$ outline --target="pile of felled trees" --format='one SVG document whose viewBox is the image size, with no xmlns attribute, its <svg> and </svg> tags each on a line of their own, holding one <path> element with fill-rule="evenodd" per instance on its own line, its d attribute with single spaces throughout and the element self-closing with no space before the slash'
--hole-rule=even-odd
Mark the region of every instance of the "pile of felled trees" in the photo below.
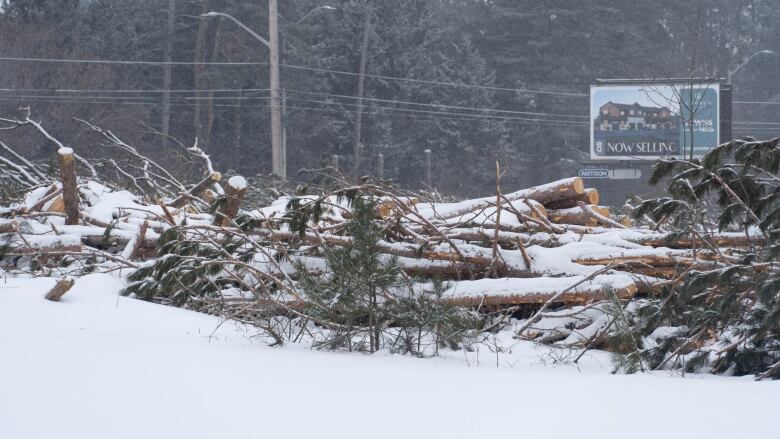
<svg viewBox="0 0 780 439">
<path fill-rule="evenodd" d="M 241 210 L 243 228 L 237 221 L 247 183 L 241 176 L 222 181 L 219 172 L 210 172 L 196 184 L 184 185 L 155 200 L 124 190 L 113 189 L 90 178 L 77 177 L 73 149 L 59 148 L 59 178 L 32 189 L 21 203 L 3 209 L 0 230 L 2 267 L 7 270 L 32 268 L 60 272 L 64 266 L 85 268 L 85 260 L 108 269 L 136 268 L 157 257 L 160 235 L 173 228 L 194 241 L 219 245 L 229 239 L 258 255 L 248 263 L 255 274 L 253 296 L 270 284 L 285 291 L 285 306 L 304 300 L 296 285 L 296 271 L 302 266 L 327 271 L 324 254 L 329 247 L 350 247 L 352 239 L 347 232 L 352 210 L 345 194 L 371 197 L 376 203 L 375 219 L 385 231 L 385 239 L 377 243 L 382 252 L 395 261 L 406 275 L 423 285 L 437 278 L 448 281 L 445 296 L 453 304 L 490 309 L 521 304 L 565 303 L 578 304 L 601 299 L 606 286 L 625 299 L 668 283 L 685 271 L 716 265 L 739 247 L 747 246 L 752 238 L 744 233 L 719 233 L 706 242 L 695 235 L 684 237 L 634 225 L 625 217 L 615 217 L 607 207 L 599 206 L 599 192 L 585 187 L 581 178 L 569 178 L 536 187 L 453 203 L 426 203 L 386 186 L 367 184 L 340 189 L 329 194 L 295 197 L 285 196 L 265 207 Z M 237 283 L 225 288 L 235 290 Z"/>
<path fill-rule="evenodd" d="M 190 183 L 139 152 L 111 132 L 85 122 L 111 154 L 101 159 L 85 159 L 58 141 L 27 115 L 26 119 L 1 119 L 5 124 L 16 127 L 32 126 L 58 148 L 58 170 L 49 173 L 3 144 L 5 176 L 30 187 L 21 202 L 0 209 L 0 269 L 70 274 L 98 269 L 137 269 L 159 257 L 161 236 L 172 229 L 180 241 L 220 249 L 224 275 L 217 289 L 247 291 L 253 299 L 276 290 L 285 294 L 270 301 L 282 307 L 305 300 L 297 285 L 298 269 L 327 272 L 326 254 L 329 247 L 350 247 L 349 224 L 351 217 L 350 197 L 369 197 L 375 205 L 375 219 L 385 238 L 376 244 L 388 260 L 392 259 L 411 280 L 423 286 L 438 278 L 448 281 L 444 297 L 453 304 L 491 308 L 525 304 L 563 303 L 578 304 L 602 298 L 606 288 L 625 299 L 670 283 L 689 270 L 707 269 L 727 262 L 761 236 L 743 232 L 667 233 L 663 225 L 649 221 L 638 225 L 599 204 L 599 194 L 576 177 L 506 193 L 501 190 L 499 173 L 494 195 L 452 203 L 430 202 L 383 184 L 365 183 L 315 195 L 283 196 L 263 207 L 241 205 L 248 182 L 238 175 L 226 180 L 214 170 L 208 157 L 196 145 L 181 152 L 204 170 L 200 178 Z M 252 279 L 238 278 L 228 267 L 246 269 Z M 179 258 L 197 258 L 186 250 Z"/>
</svg>

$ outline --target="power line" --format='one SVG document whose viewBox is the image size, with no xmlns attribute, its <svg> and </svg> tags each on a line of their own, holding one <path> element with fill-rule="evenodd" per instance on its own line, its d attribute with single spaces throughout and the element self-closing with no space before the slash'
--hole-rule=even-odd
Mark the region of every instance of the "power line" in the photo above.
<svg viewBox="0 0 780 439">
<path fill-rule="evenodd" d="M 472 88 L 500 91 L 507 91 L 519 93 L 530 93 L 568 96 L 575 97 L 587 97 L 590 95 L 584 93 L 562 92 L 514 88 L 510 88 L 479 85 L 458 83 L 405 78 L 381 75 L 365 74 L 363 76 L 371 78 L 418 83 L 433 85 Z M 338 74 L 354 76 L 358 76 L 360 74 L 352 72 L 337 70 L 300 66 L 285 64 L 280 64 L 281 67 Z"/>
<path fill-rule="evenodd" d="M 574 118 L 584 118 L 588 120 L 589 116 L 581 115 L 535 112 L 508 110 L 474 107 L 456 106 L 452 105 L 428 103 L 394 100 L 362 97 L 362 98 L 346 95 L 290 89 L 285 89 L 289 92 L 316 95 L 335 97 L 348 99 L 369 101 L 400 104 L 406 105 L 423 106 L 450 109 L 454 109 L 474 111 L 480 111 L 510 114 L 541 116 L 567 117 Z"/>
<path fill-rule="evenodd" d="M 36 97 L 29 99 L 36 102 L 53 103 L 64 103 L 114 105 L 159 106 L 159 102 L 145 101 L 89 100 L 81 100 L 64 97 L 54 100 L 43 97 Z M 437 112 L 430 112 L 429 116 L 416 116 L 414 120 L 436 120 L 475 121 L 485 121 L 486 118 L 464 114 L 454 113 L 455 117 L 442 116 Z M 510 124 L 529 125 L 539 126 L 544 125 L 577 126 L 570 123 L 544 120 L 534 121 L 510 118 L 503 121 Z M 357 111 L 332 108 L 322 108 L 288 105 L 287 109 L 319 112 L 356 114 Z M 408 113 L 386 113 L 384 107 L 367 106 L 364 114 L 368 116 L 403 117 L 408 117 Z M 214 104 L 213 107 L 226 108 L 246 108 L 245 106 L 230 104 Z M 171 106 L 184 106 L 191 107 L 198 104 L 190 103 L 175 103 Z M 18 99 L 0 97 L 0 101 L 18 101 Z M 270 105 L 253 105 L 259 108 L 270 108 Z M 371 111 L 375 109 L 380 111 Z"/>
<path fill-rule="evenodd" d="M 162 89 L 54 89 L 32 88 L 23 89 L 5 88 L 0 88 L 0 92 L 34 92 L 43 91 L 51 93 L 129 93 L 163 93 L 167 92 L 176 93 L 186 93 L 229 92 L 253 92 L 270 91 L 270 88 L 225 89 L 172 89 L 168 90 Z"/>
<path fill-rule="evenodd" d="M 254 62 L 195 62 L 173 61 L 168 62 L 164 61 L 145 61 L 123 60 L 98 60 L 68 59 L 42 58 L 6 57 L 0 57 L 0 61 L 16 61 L 31 62 L 54 63 L 98 64 L 140 65 L 152 65 L 156 66 L 173 65 L 178 65 L 199 66 L 203 65 L 222 66 L 253 66 L 268 65 L 268 63 Z"/>
<path fill-rule="evenodd" d="M 739 121 L 735 121 L 734 124 L 747 125 L 780 125 L 780 122 L 759 122 Z"/>
<path fill-rule="evenodd" d="M 120 60 L 97 60 L 46 58 L 6 57 L 0 57 L 0 61 L 45 62 L 43 63 L 109 64 L 132 65 L 151 65 L 155 66 L 172 65 L 185 65 L 194 66 L 199 65 L 226 66 L 267 66 L 269 63 L 259 62 L 218 62 L 150 61 Z M 577 97 L 586 97 L 590 95 L 584 93 L 562 92 L 516 88 L 511 88 L 449 82 L 397 77 L 382 75 L 364 74 L 363 76 L 369 78 L 443 86 L 481 89 L 499 91 L 507 91 L 517 93 L 528 93 Z M 358 73 L 346 71 L 288 64 L 280 64 L 280 67 L 294 69 L 352 76 L 358 76 Z"/>
<path fill-rule="evenodd" d="M 780 102 L 759 101 L 734 101 L 731 103 L 735 104 L 746 105 L 780 105 Z"/>
<path fill-rule="evenodd" d="M 375 109 L 399 112 L 409 114 L 434 114 L 460 116 L 464 116 L 472 118 L 483 119 L 514 120 L 554 122 L 562 124 L 579 125 L 589 125 L 584 121 L 560 120 L 539 119 L 479 114 L 438 111 L 414 109 L 370 105 L 364 107 Z M 344 103 L 340 103 L 325 101 L 300 99 L 294 98 L 287 98 L 291 101 L 315 103 L 329 105 L 336 105 L 359 106 L 359 104 Z"/>
</svg>

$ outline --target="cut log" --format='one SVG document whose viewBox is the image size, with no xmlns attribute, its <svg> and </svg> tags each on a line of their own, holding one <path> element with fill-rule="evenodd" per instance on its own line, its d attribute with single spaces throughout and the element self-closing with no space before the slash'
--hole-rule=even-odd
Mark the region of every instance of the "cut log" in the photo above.
<svg viewBox="0 0 780 439">
<path fill-rule="evenodd" d="M 131 260 L 135 259 L 139 254 L 143 246 L 146 235 L 147 230 L 149 226 L 149 221 L 144 221 L 139 228 L 139 232 L 134 243 L 132 250 L 128 258 L 125 259 Z"/>
<path fill-rule="evenodd" d="M 43 210 L 50 213 L 54 212 L 55 213 L 65 213 L 65 208 L 63 194 L 59 193 L 53 197 L 50 201 L 43 205 Z"/>
<path fill-rule="evenodd" d="M 589 214 L 585 212 L 579 207 L 565 209 L 553 210 L 547 210 L 548 219 L 554 223 L 563 224 L 573 224 L 593 227 L 598 225 L 598 221 Z M 603 216 L 609 218 L 610 216 L 610 211 L 609 207 L 599 206 L 592 206 L 593 210 Z"/>
<path fill-rule="evenodd" d="M 509 200 L 528 199 L 536 201 L 544 205 L 577 197 L 585 193 L 584 181 L 578 177 L 573 177 L 542 185 L 514 192 L 506 195 Z"/>
<path fill-rule="evenodd" d="M 69 235 L 30 235 L 15 233 L 0 235 L 0 254 L 45 254 L 51 252 L 77 252 L 83 250 L 79 236 Z"/>
<path fill-rule="evenodd" d="M 79 197 L 76 178 L 75 155 L 72 148 L 63 147 L 58 150 L 62 187 L 64 210 L 66 216 L 65 225 L 77 225 L 79 222 Z"/>
<path fill-rule="evenodd" d="M 227 227 L 237 215 L 241 202 L 247 187 L 247 182 L 242 176 L 234 176 L 229 179 L 227 183 L 224 203 L 219 212 L 215 213 L 213 223 L 220 226 Z"/>
<path fill-rule="evenodd" d="M 570 198 L 545 203 L 545 206 L 549 209 L 566 209 L 578 207 L 578 202 L 582 201 L 583 202 L 590 205 L 598 205 L 600 201 L 600 195 L 597 189 L 591 188 L 586 188 L 583 194 L 579 194 Z"/>
<path fill-rule="evenodd" d="M 585 203 L 580 201 L 578 204 L 579 207 L 583 212 L 591 217 L 599 223 L 603 224 L 610 227 L 614 227 L 624 229 L 628 228 L 627 227 L 596 211 L 593 206 L 585 204 Z"/>
<path fill-rule="evenodd" d="M 43 208 L 48 202 L 57 197 L 63 192 L 58 188 L 56 184 L 53 184 L 42 198 L 32 206 L 29 210 L 33 212 L 42 210 Z"/>
<path fill-rule="evenodd" d="M 507 306 L 527 304 L 538 304 L 545 303 L 556 296 L 555 302 L 562 303 L 583 303 L 596 300 L 601 300 L 605 298 L 603 290 L 604 286 L 610 284 L 613 279 L 619 281 L 620 285 L 612 285 L 613 289 L 621 299 L 627 299 L 633 297 L 636 293 L 638 288 L 635 283 L 606 276 L 603 281 L 596 278 L 594 282 L 588 282 L 566 292 L 560 294 L 567 286 L 581 278 L 560 278 L 526 279 L 485 279 L 474 281 L 455 282 L 444 294 L 444 298 L 449 304 L 472 307 L 485 306 Z"/>
<path fill-rule="evenodd" d="M 71 277 L 67 276 L 58 279 L 54 287 L 46 294 L 45 299 L 56 302 L 60 300 L 60 298 L 72 288 L 76 281 Z"/>
<path fill-rule="evenodd" d="M 18 225 L 16 221 L 12 220 L 10 220 L 0 219 L 0 233 L 12 233 L 17 231 L 18 229 Z"/>
<path fill-rule="evenodd" d="M 223 176 L 218 172 L 214 172 L 205 178 L 188 191 L 175 199 L 169 204 L 176 208 L 180 208 L 186 204 L 191 199 L 198 196 L 212 185 L 219 182 Z"/>
</svg>

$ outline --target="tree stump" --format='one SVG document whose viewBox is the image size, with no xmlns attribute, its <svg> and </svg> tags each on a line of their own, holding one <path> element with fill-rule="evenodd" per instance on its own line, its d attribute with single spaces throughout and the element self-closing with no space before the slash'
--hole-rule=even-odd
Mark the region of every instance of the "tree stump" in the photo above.
<svg viewBox="0 0 780 439">
<path fill-rule="evenodd" d="M 214 220 L 215 225 L 223 226 L 228 226 L 232 220 L 236 217 L 243 197 L 247 187 L 247 183 L 244 177 L 240 176 L 235 176 L 228 179 L 226 190 L 226 197 L 224 203 L 220 209 L 215 215 Z"/>
<path fill-rule="evenodd" d="M 65 147 L 58 149 L 59 162 L 60 166 L 64 211 L 66 215 L 65 225 L 79 225 L 79 200 L 76 176 L 75 157 L 73 149 Z"/>
</svg>

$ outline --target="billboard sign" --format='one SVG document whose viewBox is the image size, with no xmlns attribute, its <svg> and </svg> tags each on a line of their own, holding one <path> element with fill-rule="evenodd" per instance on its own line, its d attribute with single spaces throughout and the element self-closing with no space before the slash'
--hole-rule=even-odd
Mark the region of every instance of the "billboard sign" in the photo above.
<svg viewBox="0 0 780 439">
<path fill-rule="evenodd" d="M 590 148 L 592 160 L 655 160 L 661 158 L 699 157 L 719 144 L 720 113 L 719 102 L 720 94 L 719 83 L 705 83 L 670 84 L 666 83 L 645 83 L 630 85 L 612 85 L 592 86 L 590 97 L 590 127 L 591 137 Z"/>
</svg>

